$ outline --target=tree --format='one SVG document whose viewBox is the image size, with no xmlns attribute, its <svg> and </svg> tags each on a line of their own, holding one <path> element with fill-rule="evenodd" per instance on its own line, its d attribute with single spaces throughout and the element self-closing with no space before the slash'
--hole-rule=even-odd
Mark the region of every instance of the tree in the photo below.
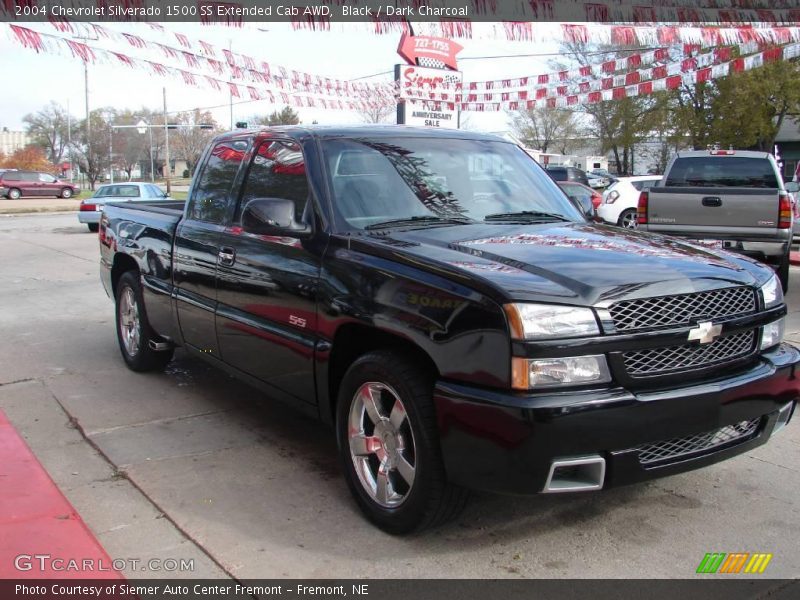
<svg viewBox="0 0 800 600">
<path fill-rule="evenodd" d="M 203 151 L 208 143 L 220 129 L 210 112 L 197 110 L 184 112 L 178 114 L 175 120 L 179 125 L 179 129 L 170 131 L 170 139 L 171 147 L 174 143 L 174 155 L 185 160 L 189 171 L 193 173 Z M 209 130 L 198 127 L 180 127 L 180 125 L 210 125 Z"/>
<path fill-rule="evenodd" d="M 512 129 L 525 144 L 547 153 L 549 149 L 556 148 L 561 154 L 566 154 L 577 134 L 577 128 L 574 112 L 566 109 L 542 107 L 536 107 L 528 109 L 522 109 L 512 114 Z"/>
<path fill-rule="evenodd" d="M 20 170 L 25 170 L 47 172 L 54 172 L 54 164 L 48 160 L 43 149 L 35 145 L 29 145 L 25 147 L 18 149 L 7 156 L 0 153 L 0 168 L 14 168 Z"/>
<path fill-rule="evenodd" d="M 91 110 L 90 117 L 90 133 L 87 137 L 87 129 L 85 119 L 80 125 L 81 132 L 78 146 L 75 153 L 77 161 L 90 183 L 90 187 L 94 191 L 96 183 L 104 172 L 109 168 L 109 137 L 110 131 L 109 124 L 113 120 L 114 110 L 109 108 Z"/>
<path fill-rule="evenodd" d="M 27 133 L 32 139 L 35 145 L 40 146 L 45 152 L 48 159 L 53 163 L 59 163 L 64 156 L 69 136 L 68 127 L 69 118 L 65 109 L 56 102 L 52 102 L 37 112 L 26 115 L 23 119 Z"/>
<path fill-rule="evenodd" d="M 711 112 L 714 119 L 710 128 L 710 143 L 718 143 L 724 147 L 751 148 L 771 152 L 779 129 L 787 116 L 800 112 L 800 70 L 797 63 L 792 61 L 777 61 L 754 70 L 732 74 L 716 81 L 716 94 L 711 103 Z"/>
<path fill-rule="evenodd" d="M 286 105 L 281 111 L 274 111 L 267 117 L 256 117 L 254 120 L 257 125 L 266 125 L 270 126 L 281 125 L 295 125 L 300 123 L 299 114 L 290 107 Z"/>
<path fill-rule="evenodd" d="M 376 102 L 365 106 L 361 109 L 357 111 L 360 118 L 364 123 L 391 123 L 396 121 L 396 104 L 390 102 L 385 104 Z"/>
</svg>

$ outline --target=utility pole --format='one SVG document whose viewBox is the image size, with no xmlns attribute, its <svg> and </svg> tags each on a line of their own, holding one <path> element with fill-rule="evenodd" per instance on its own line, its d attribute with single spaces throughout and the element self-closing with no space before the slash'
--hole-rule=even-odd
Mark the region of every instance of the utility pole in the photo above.
<svg viewBox="0 0 800 600">
<path fill-rule="evenodd" d="M 74 173 L 74 169 L 72 153 L 71 130 L 71 126 L 70 103 L 68 98 L 67 100 L 67 125 L 68 129 L 67 134 L 68 139 L 67 146 L 69 165 L 70 174 L 69 179 L 71 184 L 73 181 Z"/>
<path fill-rule="evenodd" d="M 166 88 L 163 86 L 163 100 L 165 143 L 165 154 L 166 162 L 165 166 L 166 188 L 167 195 L 169 195 L 171 191 L 170 178 L 170 162 L 169 141 L 167 109 L 166 94 Z"/>
<path fill-rule="evenodd" d="M 109 163 L 110 183 L 114 184 L 113 163 L 113 134 L 114 126 L 110 124 L 109 131 Z"/>
</svg>

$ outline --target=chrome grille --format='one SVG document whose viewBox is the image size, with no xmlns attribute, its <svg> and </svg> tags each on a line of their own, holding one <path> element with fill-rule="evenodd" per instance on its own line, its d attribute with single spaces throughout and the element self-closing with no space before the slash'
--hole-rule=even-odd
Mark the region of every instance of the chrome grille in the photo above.
<svg viewBox="0 0 800 600">
<path fill-rule="evenodd" d="M 626 371 L 631 377 L 639 377 L 650 376 L 672 372 L 693 370 L 743 357 L 753 352 L 754 348 L 755 334 L 754 329 L 720 338 L 713 342 L 705 345 L 689 344 L 634 351 L 623 353 L 623 359 Z"/>
<path fill-rule="evenodd" d="M 650 328 L 690 324 L 698 320 L 710 320 L 755 312 L 756 307 L 755 293 L 752 288 L 742 286 L 705 292 L 622 301 L 611 305 L 609 310 L 616 329 L 620 331 L 627 331 Z"/>
<path fill-rule="evenodd" d="M 645 445 L 636 448 L 639 452 L 639 462 L 644 466 L 680 458 L 687 455 L 705 451 L 710 451 L 720 446 L 735 442 L 741 443 L 755 436 L 761 419 L 759 417 L 710 431 L 686 437 L 672 439 Z"/>
</svg>

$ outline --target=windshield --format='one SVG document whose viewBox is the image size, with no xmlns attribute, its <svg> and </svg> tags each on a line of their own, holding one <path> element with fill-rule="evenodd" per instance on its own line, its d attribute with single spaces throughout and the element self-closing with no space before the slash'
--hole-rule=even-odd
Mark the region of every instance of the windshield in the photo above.
<svg viewBox="0 0 800 600">
<path fill-rule="evenodd" d="M 483 221 L 485 217 L 517 213 L 543 213 L 562 216 L 566 221 L 585 221 L 550 177 L 522 150 L 511 143 L 437 138 L 358 138 L 327 140 L 322 143 L 330 177 L 337 220 L 342 221 L 350 228 L 363 229 L 385 223 L 411 221 L 422 227 L 446 222 Z"/>
</svg>

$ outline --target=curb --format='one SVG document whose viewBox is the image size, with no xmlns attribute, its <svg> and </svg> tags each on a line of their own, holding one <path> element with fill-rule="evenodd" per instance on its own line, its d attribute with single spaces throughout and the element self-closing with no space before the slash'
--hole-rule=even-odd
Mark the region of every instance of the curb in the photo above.
<svg viewBox="0 0 800 600">
<path fill-rule="evenodd" d="M 54 207 L 18 208 L 0 208 L 0 215 L 20 215 L 31 214 L 54 213 L 72 214 L 78 212 L 77 208 L 62 206 L 56 206 Z"/>
</svg>

